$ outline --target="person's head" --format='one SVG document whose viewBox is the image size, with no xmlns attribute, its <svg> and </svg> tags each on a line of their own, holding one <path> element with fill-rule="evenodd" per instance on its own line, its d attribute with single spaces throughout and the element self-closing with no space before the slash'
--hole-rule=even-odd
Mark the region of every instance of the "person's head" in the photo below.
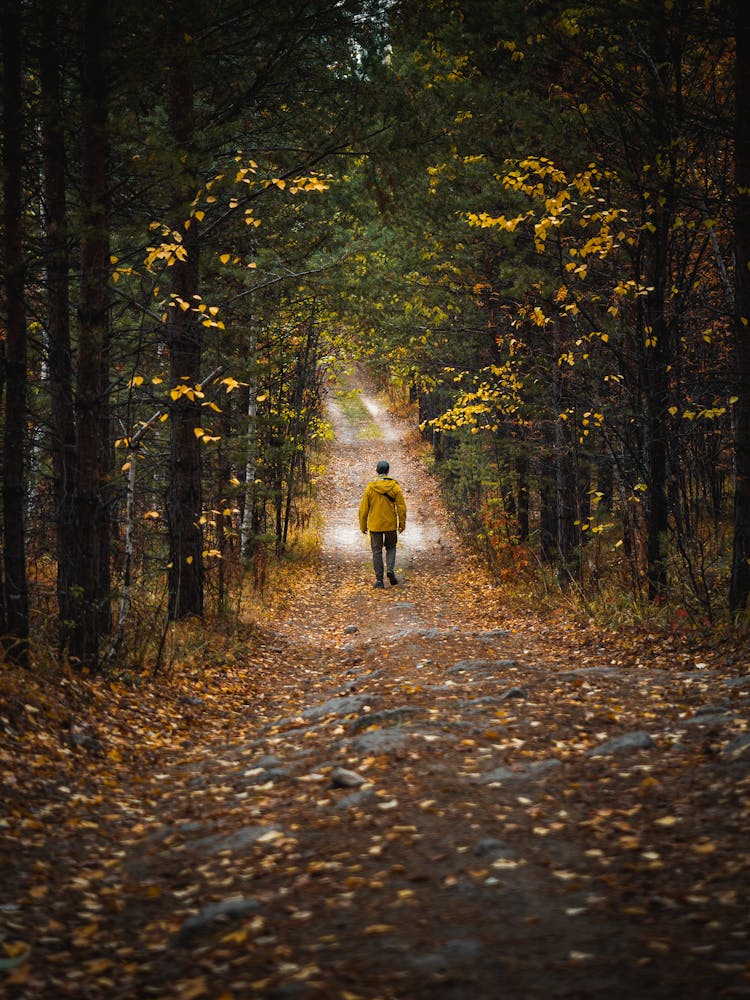
<svg viewBox="0 0 750 1000">
<path fill-rule="evenodd" d="M 389 471 L 389 462 L 385 460 L 381 460 L 377 462 L 376 471 L 378 475 L 386 475 Z"/>
</svg>

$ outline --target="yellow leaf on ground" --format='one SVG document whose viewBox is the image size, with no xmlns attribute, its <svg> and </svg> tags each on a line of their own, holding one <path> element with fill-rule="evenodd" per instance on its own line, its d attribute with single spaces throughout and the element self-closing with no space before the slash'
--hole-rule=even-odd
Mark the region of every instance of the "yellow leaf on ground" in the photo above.
<svg viewBox="0 0 750 1000">
<path fill-rule="evenodd" d="M 713 853 L 716 851 L 716 844 L 711 841 L 694 844 L 692 850 L 699 855 L 705 855 Z"/>
<path fill-rule="evenodd" d="M 183 1000 L 195 1000 L 200 997 L 207 995 L 208 991 L 206 977 L 202 976 L 195 979 L 185 981 L 177 984 L 177 991 L 176 996 Z"/>
</svg>

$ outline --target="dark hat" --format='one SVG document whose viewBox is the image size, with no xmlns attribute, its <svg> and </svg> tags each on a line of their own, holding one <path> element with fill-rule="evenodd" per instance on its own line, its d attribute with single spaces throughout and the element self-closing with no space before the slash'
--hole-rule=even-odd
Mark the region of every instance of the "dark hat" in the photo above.
<svg viewBox="0 0 750 1000">
<path fill-rule="evenodd" d="M 384 460 L 380 460 L 377 464 L 376 469 L 377 474 L 387 474 L 389 471 L 389 465 L 388 461 Z"/>
</svg>

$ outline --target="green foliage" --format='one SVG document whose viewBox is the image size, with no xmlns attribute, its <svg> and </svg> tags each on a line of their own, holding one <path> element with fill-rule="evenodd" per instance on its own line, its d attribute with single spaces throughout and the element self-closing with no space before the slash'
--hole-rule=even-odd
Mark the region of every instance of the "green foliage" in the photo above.
<svg viewBox="0 0 750 1000">
<path fill-rule="evenodd" d="M 722 551 L 730 478 L 732 387 L 727 353 L 731 302 L 726 290 L 726 262 L 731 259 L 728 174 L 730 129 L 722 117 L 731 97 L 730 54 L 717 5 L 658 8 L 636 1 L 624 11 L 599 4 L 574 10 L 561 3 L 536 14 L 532 5 L 501 3 L 492 6 L 468 3 L 432 3 L 395 21 L 386 106 L 393 116 L 411 102 L 410 126 L 393 128 L 353 180 L 379 209 L 379 227 L 356 258 L 347 318 L 363 329 L 373 366 L 409 388 L 419 405 L 419 419 L 483 543 L 488 510 L 524 507 L 530 490 L 530 536 L 543 558 L 558 559 L 588 592 L 596 588 L 602 569 L 619 565 L 619 580 L 639 595 L 645 583 L 691 594 L 698 608 L 715 607 L 719 577 L 697 568 L 712 562 L 690 539 L 706 533 L 712 553 Z M 593 494 L 603 497 L 601 521 L 590 511 Z M 504 488 L 488 468 L 509 470 Z M 396 151 L 401 172 L 392 169 Z"/>
</svg>

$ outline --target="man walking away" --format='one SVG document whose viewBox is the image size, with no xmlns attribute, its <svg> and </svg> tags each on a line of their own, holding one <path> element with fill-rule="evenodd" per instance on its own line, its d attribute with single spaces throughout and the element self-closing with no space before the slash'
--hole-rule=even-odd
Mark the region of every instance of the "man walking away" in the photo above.
<svg viewBox="0 0 750 1000">
<path fill-rule="evenodd" d="M 385 567 L 390 584 L 394 586 L 399 583 L 395 575 L 395 562 L 397 542 L 397 534 L 403 532 L 406 524 L 406 504 L 401 488 L 396 480 L 389 476 L 389 463 L 382 459 L 376 466 L 377 477 L 367 485 L 359 508 L 359 524 L 363 534 L 370 532 L 373 566 L 376 579 L 374 588 L 384 588 L 383 547 L 386 553 Z"/>
</svg>

